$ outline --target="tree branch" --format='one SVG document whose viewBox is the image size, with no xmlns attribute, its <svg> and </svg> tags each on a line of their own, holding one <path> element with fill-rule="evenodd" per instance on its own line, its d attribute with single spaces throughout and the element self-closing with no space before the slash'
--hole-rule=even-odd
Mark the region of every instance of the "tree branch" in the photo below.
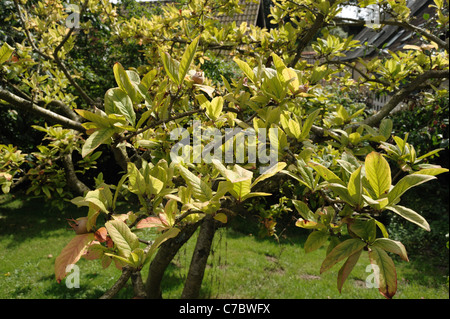
<svg viewBox="0 0 450 319">
<path fill-rule="evenodd" d="M 424 82 L 430 79 L 440 79 L 449 78 L 448 70 L 429 70 L 420 75 L 411 82 L 406 86 L 395 93 L 387 103 L 383 106 L 381 110 L 372 116 L 366 119 L 363 123 L 372 126 L 377 126 L 381 121 L 384 118 L 404 99 L 417 89 L 422 86 Z"/>
<path fill-rule="evenodd" d="M 72 153 L 71 153 L 64 155 L 62 158 L 64 169 L 65 169 L 67 185 L 68 185 L 70 189 L 80 195 L 82 195 L 91 190 L 84 183 L 80 181 L 76 175 L 74 167 L 72 160 Z"/>
<path fill-rule="evenodd" d="M 68 118 L 41 107 L 14 94 L 4 89 L 0 88 L 0 99 L 1 99 L 11 104 L 11 105 L 24 111 L 29 111 L 44 118 L 49 121 L 58 124 L 60 124 L 65 127 L 76 130 L 80 132 L 85 132 L 86 130 L 81 124 L 81 123 Z"/>
<path fill-rule="evenodd" d="M 123 267 L 121 276 L 119 278 L 113 286 L 98 299 L 112 299 L 125 285 L 131 276 L 133 271 L 130 267 L 126 266 L 124 267 Z"/>
</svg>

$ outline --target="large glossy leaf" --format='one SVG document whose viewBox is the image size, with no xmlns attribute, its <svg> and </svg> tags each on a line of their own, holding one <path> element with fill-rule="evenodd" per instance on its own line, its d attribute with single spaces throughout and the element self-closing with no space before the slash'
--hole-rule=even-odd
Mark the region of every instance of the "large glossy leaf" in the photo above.
<svg viewBox="0 0 450 319">
<path fill-rule="evenodd" d="M 177 83 L 181 84 L 183 81 L 185 77 L 194 58 L 200 38 L 200 36 L 198 36 L 192 41 L 186 49 L 181 59 L 181 61 L 179 65 L 179 71 L 178 78 L 179 82 Z"/>
<path fill-rule="evenodd" d="M 356 219 L 351 224 L 350 222 L 348 226 L 350 230 L 351 231 L 364 240 L 368 242 L 372 242 L 375 240 L 376 236 L 376 223 L 374 219 L 362 220 L 364 219 Z"/>
<path fill-rule="evenodd" d="M 206 114 L 212 121 L 216 121 L 220 116 L 222 112 L 223 108 L 223 105 L 224 101 L 222 97 L 215 97 L 210 103 L 206 103 Z"/>
<path fill-rule="evenodd" d="M 313 162 L 309 162 L 308 165 L 314 169 L 323 179 L 331 183 L 333 183 L 344 184 L 342 180 L 334 173 L 330 170 L 324 166 L 318 163 Z"/>
<path fill-rule="evenodd" d="M 411 209 L 398 205 L 390 205 L 385 208 L 399 215 L 409 221 L 419 226 L 428 231 L 430 231 L 430 227 L 427 221 L 420 215 Z"/>
<path fill-rule="evenodd" d="M 404 246 L 401 242 L 386 238 L 379 238 L 375 240 L 371 246 L 374 246 L 379 247 L 386 251 L 399 255 L 403 260 L 408 261 L 409 261 L 406 250 Z"/>
<path fill-rule="evenodd" d="M 372 246 L 369 250 L 369 257 L 371 264 L 377 266 L 377 271 L 375 271 L 375 277 L 380 293 L 384 295 L 387 298 L 392 298 L 395 294 L 397 290 L 397 276 L 395 266 L 392 260 L 385 251 L 381 248 L 376 246 Z"/>
<path fill-rule="evenodd" d="M 318 249 L 326 243 L 329 237 L 329 233 L 322 231 L 313 231 L 308 237 L 304 245 L 305 252 L 308 253 Z"/>
<path fill-rule="evenodd" d="M 164 68 L 166 72 L 169 77 L 174 83 L 178 85 L 180 84 L 179 77 L 179 62 L 175 60 L 166 52 L 164 52 L 160 50 L 159 52 L 163 63 Z"/>
<path fill-rule="evenodd" d="M 366 243 L 360 239 L 352 238 L 353 239 L 348 239 L 334 247 L 331 251 L 326 257 L 321 266 L 320 273 L 322 273 L 329 269 L 337 263 L 342 260 L 352 255 L 366 246 Z"/>
<path fill-rule="evenodd" d="M 135 88 L 129 76 L 129 73 L 125 70 L 121 64 L 117 62 L 118 63 L 115 63 L 113 67 L 113 71 L 117 85 L 126 93 L 127 93 L 133 102 L 138 103 L 139 103 L 141 99 L 140 95 Z"/>
<path fill-rule="evenodd" d="M 95 113 L 85 110 L 79 109 L 75 109 L 75 112 L 82 116 L 84 118 L 96 124 L 97 127 L 104 128 L 108 128 L 112 127 L 112 123 L 108 118 L 105 113 L 99 110 L 99 111 Z"/>
<path fill-rule="evenodd" d="M 133 106 L 133 103 L 129 96 L 122 89 L 118 88 L 112 88 L 107 91 L 105 95 L 105 101 L 104 105 L 106 114 L 121 114 L 125 116 L 125 117 L 132 126 L 135 126 L 136 116 Z"/>
<path fill-rule="evenodd" d="M 364 249 L 360 249 L 348 257 L 346 261 L 340 269 L 338 273 L 337 281 L 338 291 L 341 293 L 342 288 L 344 283 L 353 269 L 357 262 L 363 250 Z"/>
<path fill-rule="evenodd" d="M 115 132 L 115 128 L 103 128 L 98 130 L 91 134 L 84 144 L 82 148 L 82 156 L 83 158 L 89 154 L 102 144 L 110 142 L 111 137 L 113 136 Z"/>
<path fill-rule="evenodd" d="M 389 190 L 391 186 L 391 171 L 388 163 L 384 157 L 380 154 L 376 152 L 372 152 L 368 154 L 365 160 L 365 167 L 366 177 L 377 199 L 384 195 L 386 195 Z"/>
<path fill-rule="evenodd" d="M 7 43 L 5 41 L 0 49 L 0 65 L 7 61 L 11 56 L 14 51 L 14 48 Z"/>
<path fill-rule="evenodd" d="M 321 109 L 318 109 L 310 114 L 305 121 L 302 126 L 302 131 L 300 137 L 301 140 L 306 139 L 308 136 L 311 128 L 318 114 L 320 113 Z"/>
<path fill-rule="evenodd" d="M 111 220 L 107 222 L 106 221 L 105 226 L 109 235 L 118 249 L 120 256 L 127 258 L 129 257 L 131 252 L 135 249 L 138 248 L 139 244 L 138 237 L 133 233 L 131 231 L 127 225 L 123 221 L 119 220 Z"/>
<path fill-rule="evenodd" d="M 147 187 L 144 176 L 141 173 L 133 163 L 129 163 L 127 164 L 127 168 L 129 183 L 129 190 L 133 193 L 137 194 L 142 195 L 145 193 Z"/>
<path fill-rule="evenodd" d="M 237 58 L 233 58 L 234 61 L 244 73 L 251 82 L 256 83 L 256 78 L 255 74 L 248 64 L 244 61 L 241 60 Z"/>
<path fill-rule="evenodd" d="M 362 181 L 361 174 L 361 170 L 362 166 L 359 167 L 359 168 L 354 171 L 351 175 L 349 179 L 348 186 L 347 185 L 348 192 L 352 199 L 354 203 L 358 205 L 359 206 L 361 206 L 363 199 L 362 195 L 363 193 Z"/>
<path fill-rule="evenodd" d="M 54 269 L 55 271 L 55 276 L 58 283 L 66 276 L 66 268 L 68 265 L 75 264 L 81 257 L 90 243 L 94 240 L 94 233 L 85 233 L 87 234 L 78 235 L 71 239 L 71 240 L 64 248 L 58 256 L 55 261 Z"/>
<path fill-rule="evenodd" d="M 180 165 L 177 165 L 181 175 L 186 182 L 192 189 L 192 193 L 193 197 L 203 202 L 209 201 L 212 196 L 212 191 L 210 187 L 203 181 L 197 176 L 192 173 L 184 167 Z"/>
<path fill-rule="evenodd" d="M 389 204 L 394 203 L 409 189 L 416 186 L 433 179 L 436 179 L 436 177 L 431 175 L 412 174 L 404 177 L 391 189 L 388 195 Z"/>
</svg>

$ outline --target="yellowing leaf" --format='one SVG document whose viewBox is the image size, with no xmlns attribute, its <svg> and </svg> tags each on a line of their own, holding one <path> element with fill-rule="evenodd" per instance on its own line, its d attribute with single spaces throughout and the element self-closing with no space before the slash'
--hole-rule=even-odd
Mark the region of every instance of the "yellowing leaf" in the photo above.
<svg viewBox="0 0 450 319">
<path fill-rule="evenodd" d="M 194 58 L 200 38 L 200 36 L 197 36 L 186 49 L 181 59 L 181 61 L 179 65 L 178 78 L 178 82 L 180 85 L 183 81 L 185 77 Z"/>
<path fill-rule="evenodd" d="M 92 133 L 83 145 L 82 150 L 82 156 L 83 158 L 92 152 L 98 147 L 102 144 L 106 144 L 110 142 L 111 137 L 113 136 L 115 132 L 115 128 L 102 128 Z"/>
<path fill-rule="evenodd" d="M 238 64 L 239 67 L 244 73 L 251 82 L 256 83 L 256 77 L 253 71 L 250 67 L 246 62 L 241 60 L 237 58 L 233 58 L 234 62 Z"/>
<path fill-rule="evenodd" d="M 371 187 L 374 192 L 377 199 L 387 194 L 391 186 L 391 171 L 388 163 L 384 157 L 380 154 L 376 152 L 372 152 L 368 154 L 365 160 L 365 166 L 366 176 L 369 183 Z"/>
<path fill-rule="evenodd" d="M 397 276 L 395 266 L 392 260 L 384 250 L 378 247 L 371 246 L 369 250 L 369 257 L 371 265 L 377 266 L 374 271 L 375 277 L 380 293 L 384 295 L 386 298 L 391 299 L 395 295 L 397 288 Z"/>
<path fill-rule="evenodd" d="M 381 248 L 389 252 L 394 253 L 398 255 L 405 261 L 409 261 L 406 250 L 404 246 L 401 242 L 393 240 L 386 238 L 378 238 L 373 242 L 372 246 L 376 246 Z"/>
<path fill-rule="evenodd" d="M 390 205 L 385 208 L 399 215 L 409 221 L 419 226 L 428 231 L 430 231 L 430 227 L 427 221 L 420 215 L 411 209 L 398 205 Z"/>
<path fill-rule="evenodd" d="M 131 231 L 127 225 L 123 221 L 117 220 L 111 220 L 107 222 L 106 221 L 105 226 L 110 236 L 114 243 L 117 247 L 119 251 L 119 255 L 123 257 L 128 258 L 131 252 L 139 246 L 139 242 L 137 236 L 133 233 Z"/>
<path fill-rule="evenodd" d="M 11 56 L 14 51 L 14 48 L 7 43 L 5 41 L 0 49 L 0 65 L 7 61 Z"/>
<path fill-rule="evenodd" d="M 226 222 L 227 224 L 227 215 L 223 213 L 219 213 L 215 215 L 214 218 L 215 219 L 225 224 Z"/>
</svg>

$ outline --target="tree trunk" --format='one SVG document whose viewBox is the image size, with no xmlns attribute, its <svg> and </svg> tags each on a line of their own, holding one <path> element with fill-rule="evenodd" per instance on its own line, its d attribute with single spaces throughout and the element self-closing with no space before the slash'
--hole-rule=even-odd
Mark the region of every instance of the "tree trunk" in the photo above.
<svg viewBox="0 0 450 319">
<path fill-rule="evenodd" d="M 64 155 L 62 159 L 63 160 L 63 164 L 65 171 L 66 181 L 68 186 L 71 190 L 77 194 L 82 196 L 91 189 L 84 184 L 84 183 L 80 181 L 76 175 L 74 167 L 72 160 L 72 153 L 67 153 L 69 154 Z"/>
<path fill-rule="evenodd" d="M 206 215 L 201 226 L 199 236 L 195 248 L 187 277 L 181 298 L 184 299 L 193 299 L 198 298 L 205 270 L 208 257 L 210 253 L 210 250 L 216 229 L 215 225 L 215 221 L 211 215 Z"/>
<path fill-rule="evenodd" d="M 183 228 L 177 237 L 169 239 L 160 246 L 157 253 L 154 258 L 149 267 L 149 271 L 146 283 L 146 290 L 147 298 L 154 299 L 162 299 L 161 284 L 165 270 L 183 245 L 190 239 L 200 224 L 202 222 L 197 222 L 197 223 L 189 225 Z"/>
</svg>

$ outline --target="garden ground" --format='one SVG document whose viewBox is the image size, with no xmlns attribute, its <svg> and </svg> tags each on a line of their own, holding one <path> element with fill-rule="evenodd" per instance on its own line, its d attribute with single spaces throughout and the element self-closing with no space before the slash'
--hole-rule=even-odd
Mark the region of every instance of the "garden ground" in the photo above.
<svg viewBox="0 0 450 319">
<path fill-rule="evenodd" d="M 339 294 L 336 281 L 339 264 L 320 276 L 319 271 L 325 252 L 325 247 L 306 255 L 303 246 L 307 234 L 281 239 L 279 243 L 272 238 L 262 239 L 248 232 L 242 232 L 238 226 L 217 231 L 208 265 L 200 298 L 211 298 L 304 299 L 383 299 L 376 288 L 366 288 L 366 280 L 371 273 L 365 271 L 370 262 L 364 253 Z M 74 235 L 68 226 L 66 219 L 84 216 L 88 212 L 69 203 L 60 208 L 55 207 L 36 199 L 15 198 L 10 195 L 0 197 L 0 298 L 47 299 L 59 299 L 98 298 L 110 287 L 121 274 L 113 265 L 104 271 L 99 262 L 82 259 L 77 264 L 80 268 L 80 288 L 67 288 L 64 281 L 60 284 L 56 282 L 53 270 L 55 258 Z M 394 298 L 409 299 L 449 299 L 448 267 L 432 257 L 410 256 L 410 263 L 394 258 L 397 267 L 398 283 L 398 292 Z M 181 250 L 167 270 L 163 284 L 163 298 L 180 298 L 196 236 L 194 236 Z M 117 298 L 128 298 L 131 294 L 131 284 L 117 295 Z M 144 281 L 147 274 L 144 268 Z"/>
</svg>

